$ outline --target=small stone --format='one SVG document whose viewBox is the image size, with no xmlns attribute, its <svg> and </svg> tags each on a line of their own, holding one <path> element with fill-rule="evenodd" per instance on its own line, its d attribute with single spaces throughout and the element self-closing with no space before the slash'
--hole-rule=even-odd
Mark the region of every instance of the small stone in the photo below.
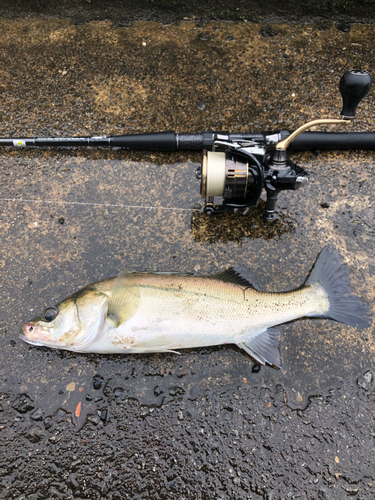
<svg viewBox="0 0 375 500">
<path fill-rule="evenodd" d="M 204 110 L 205 108 L 205 104 L 204 102 L 200 102 L 198 106 L 199 111 L 200 110 Z"/>
<path fill-rule="evenodd" d="M 30 418 L 33 420 L 39 421 L 43 420 L 43 411 L 41 407 L 38 408 L 38 409 L 31 414 Z"/>
<path fill-rule="evenodd" d="M 44 419 L 44 425 L 46 430 L 48 430 L 52 425 L 52 421 L 53 423 L 52 417 L 48 416 Z"/>
<path fill-rule="evenodd" d="M 58 423 L 65 422 L 67 417 L 67 413 L 66 411 L 62 409 L 58 409 L 55 414 L 55 421 Z"/>
<path fill-rule="evenodd" d="M 66 391 L 71 392 L 75 391 L 76 383 L 74 382 L 72 382 L 68 384 L 65 389 Z"/>
<path fill-rule="evenodd" d="M 60 217 L 58 220 L 58 221 L 60 224 L 64 224 L 65 220 L 64 217 Z"/>
<path fill-rule="evenodd" d="M 367 391 L 370 389 L 374 378 L 372 372 L 369 370 L 365 372 L 362 377 L 358 378 L 357 382 L 358 386 L 362 388 L 366 391 Z"/>
<path fill-rule="evenodd" d="M 105 385 L 103 390 L 103 394 L 107 397 L 108 397 L 112 394 L 113 390 L 113 385 L 112 387 L 113 382 L 112 378 L 109 378 Z"/>
<path fill-rule="evenodd" d="M 36 407 L 35 406 L 33 402 L 29 397 L 28 395 L 23 393 L 18 395 L 12 404 L 12 408 L 14 409 L 20 413 L 26 413 L 34 409 Z"/>
<path fill-rule="evenodd" d="M 108 416 L 108 411 L 106 409 L 102 409 L 100 414 L 100 418 L 102 421 L 106 421 Z"/>
<path fill-rule="evenodd" d="M 355 496 L 357 495 L 359 491 L 358 488 L 352 487 L 349 487 L 345 488 L 345 490 L 348 494 L 350 496 Z"/>
<path fill-rule="evenodd" d="M 154 389 L 154 396 L 158 397 L 159 395 L 163 394 L 163 390 L 158 386 L 157 385 Z"/>
<path fill-rule="evenodd" d="M 371 383 L 373 379 L 373 375 L 371 371 L 369 369 L 363 376 L 366 381 L 366 382 Z"/>
<path fill-rule="evenodd" d="M 258 363 L 254 363 L 252 367 L 252 373 L 259 373 L 261 369 L 261 365 Z"/>
<path fill-rule="evenodd" d="M 351 28 L 351 24 L 348 22 L 343 22 L 343 21 L 338 23 L 337 28 L 338 29 L 343 32 L 349 32 Z"/>
<path fill-rule="evenodd" d="M 180 387 L 171 387 L 169 390 L 169 394 L 172 396 L 184 394 L 185 390 Z"/>
<path fill-rule="evenodd" d="M 95 414 L 90 414 L 88 415 L 87 416 L 87 421 L 91 423 L 96 426 L 97 425 L 99 424 L 100 420 L 100 419 L 99 415 Z"/>
<path fill-rule="evenodd" d="M 104 380 L 102 376 L 98 375 L 95 375 L 93 378 L 93 386 L 95 390 L 99 390 L 102 387 L 103 383 Z"/>
<path fill-rule="evenodd" d="M 326 202 L 322 202 L 320 205 L 321 207 L 325 209 L 330 207 L 329 203 Z"/>
<path fill-rule="evenodd" d="M 42 428 L 38 425 L 33 425 L 35 426 L 30 427 L 26 435 L 26 437 L 30 442 L 35 443 L 39 442 L 43 434 L 43 432 Z"/>
</svg>

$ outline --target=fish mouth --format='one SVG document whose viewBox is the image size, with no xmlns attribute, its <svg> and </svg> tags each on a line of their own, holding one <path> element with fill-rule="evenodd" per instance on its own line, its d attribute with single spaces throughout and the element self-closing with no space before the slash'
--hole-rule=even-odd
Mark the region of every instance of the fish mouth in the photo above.
<svg viewBox="0 0 375 500">
<path fill-rule="evenodd" d="M 47 341 L 42 340 L 38 338 L 36 339 L 30 339 L 26 334 L 22 333 L 20 335 L 19 333 L 19 338 L 23 340 L 26 343 L 33 346 L 43 347 L 58 348 L 62 348 L 60 344 L 58 342 L 54 342 L 50 339 Z"/>
<path fill-rule="evenodd" d="M 23 341 L 30 345 L 43 347 L 58 348 L 63 348 L 63 344 L 58 340 L 54 340 L 52 337 L 52 333 L 49 328 L 46 328 L 38 324 L 31 322 L 23 325 L 22 332 L 19 336 Z"/>
<path fill-rule="evenodd" d="M 51 333 L 49 328 L 45 328 L 32 322 L 24 324 L 22 328 L 23 332 L 22 339 L 29 343 L 40 345 L 43 345 L 44 341 L 49 343 L 52 341 L 51 337 Z"/>
<path fill-rule="evenodd" d="M 36 340 L 31 340 L 24 334 L 20 334 L 19 337 L 21 339 L 28 344 L 35 346 L 45 346 L 46 344 L 40 342 L 34 341 Z"/>
<path fill-rule="evenodd" d="M 22 327 L 23 333 L 27 340 L 35 340 L 36 338 L 35 333 L 36 335 L 36 326 L 34 323 L 30 322 L 31 323 L 25 323 Z"/>
<path fill-rule="evenodd" d="M 28 336 L 28 332 L 29 334 L 31 324 L 29 323 L 27 323 L 22 326 L 22 333 L 19 334 L 19 338 L 23 340 L 25 342 L 32 345 L 41 345 L 36 342 L 36 340 L 32 339 Z"/>
</svg>

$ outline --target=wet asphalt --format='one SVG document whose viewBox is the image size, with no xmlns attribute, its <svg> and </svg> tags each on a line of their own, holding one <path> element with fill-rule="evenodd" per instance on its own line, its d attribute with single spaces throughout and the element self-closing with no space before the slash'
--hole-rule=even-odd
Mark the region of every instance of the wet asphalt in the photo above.
<svg viewBox="0 0 375 500">
<path fill-rule="evenodd" d="M 375 486 L 374 453 L 375 348 L 374 327 L 361 331 L 326 320 L 305 319 L 282 326 L 282 368 L 260 367 L 235 346 L 187 350 L 174 354 L 114 356 L 84 355 L 27 346 L 18 337 L 23 323 L 86 284 L 118 274 L 123 268 L 194 272 L 207 275 L 231 266 L 246 267 L 258 289 L 278 292 L 301 286 L 321 249 L 328 243 L 336 247 L 350 266 L 353 289 L 375 313 L 375 268 L 374 165 L 372 152 L 293 153 L 292 159 L 310 172 L 309 186 L 279 195 L 276 220 L 266 226 L 261 219 L 262 208 L 210 217 L 204 216 L 195 172 L 200 160 L 199 153 L 150 153 L 100 149 L 9 149 L 0 150 L 0 222 L 1 228 L 0 279 L 0 447 L 0 496 L 5 499 L 289 499 L 372 499 Z M 207 14 L 194 21 L 188 12 L 166 19 L 159 5 L 152 20 L 121 12 L 122 25 L 111 10 L 105 13 L 97 2 L 93 6 L 101 15 L 77 6 L 68 11 L 6 10 L 0 20 L 0 104 L 2 137 L 94 135 L 157 131 L 198 132 L 205 130 L 251 131 L 293 129 L 312 118 L 338 117 L 342 106 L 337 83 L 345 70 L 356 66 L 373 71 L 375 31 L 371 23 L 355 23 L 341 13 L 309 19 L 279 19 L 278 24 L 262 17 L 217 21 Z M 360 105 L 352 130 L 374 130 L 374 91 Z M 338 23 L 351 21 L 348 30 Z"/>
</svg>

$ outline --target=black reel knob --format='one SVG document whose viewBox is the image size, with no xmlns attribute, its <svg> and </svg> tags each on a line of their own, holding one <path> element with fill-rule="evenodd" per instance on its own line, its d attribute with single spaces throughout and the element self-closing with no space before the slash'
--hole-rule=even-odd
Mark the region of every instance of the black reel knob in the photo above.
<svg viewBox="0 0 375 500">
<path fill-rule="evenodd" d="M 346 119 L 350 119 L 354 118 L 356 109 L 359 103 L 368 93 L 372 84 L 372 79 L 370 74 L 368 71 L 354 70 L 350 70 L 345 72 L 340 81 L 339 87 L 343 100 L 343 107 L 341 113 L 342 117 Z"/>
</svg>

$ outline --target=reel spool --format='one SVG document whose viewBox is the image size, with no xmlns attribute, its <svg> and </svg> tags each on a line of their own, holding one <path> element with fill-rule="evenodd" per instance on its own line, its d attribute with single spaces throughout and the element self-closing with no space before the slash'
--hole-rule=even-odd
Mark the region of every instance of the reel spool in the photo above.
<svg viewBox="0 0 375 500">
<path fill-rule="evenodd" d="M 225 211 L 226 207 L 239 208 L 257 205 L 263 188 L 263 169 L 260 163 L 254 155 L 242 154 L 237 151 L 229 151 L 221 152 L 204 150 L 202 159 L 200 192 L 202 196 L 206 200 L 204 211 L 206 213 L 218 212 L 214 207 L 214 197 L 218 196 L 223 198 L 222 207 Z"/>
</svg>

